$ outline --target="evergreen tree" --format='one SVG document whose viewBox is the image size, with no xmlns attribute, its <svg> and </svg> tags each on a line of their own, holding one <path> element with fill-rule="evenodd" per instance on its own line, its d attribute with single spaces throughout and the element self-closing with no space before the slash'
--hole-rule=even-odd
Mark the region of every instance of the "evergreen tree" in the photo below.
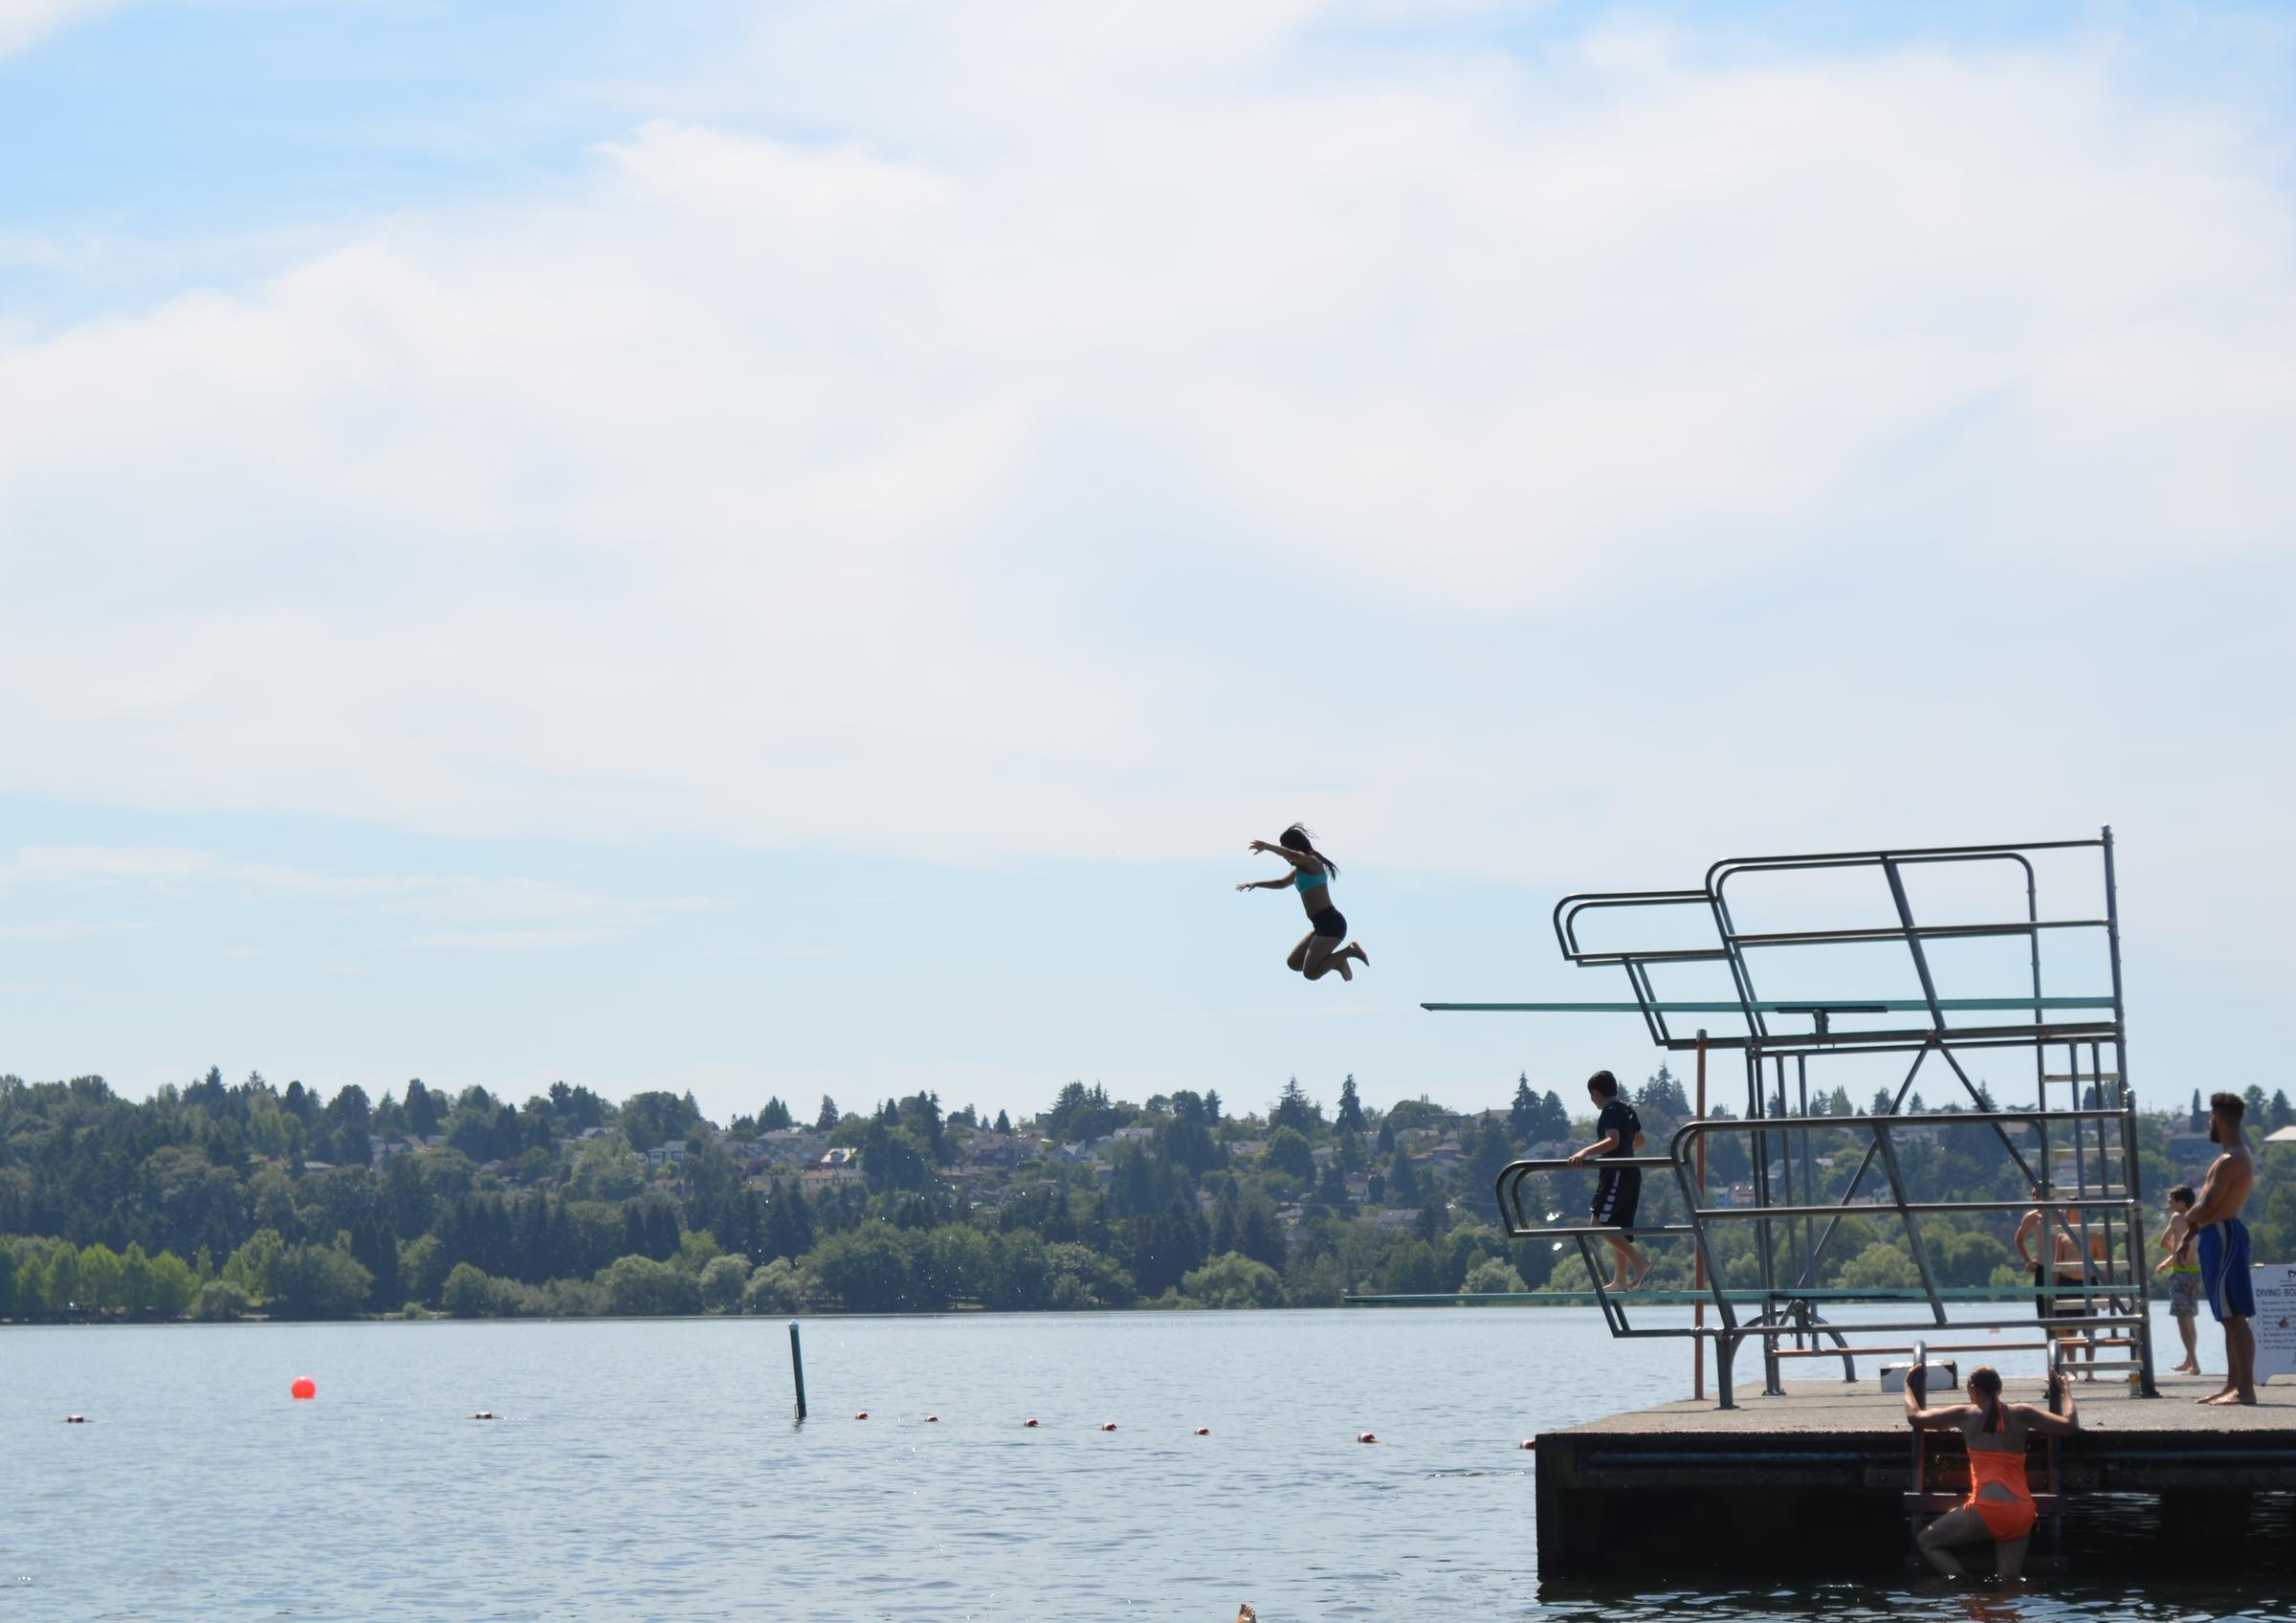
<svg viewBox="0 0 2296 1623">
<path fill-rule="evenodd" d="M 1663 1061 L 1659 1070 L 1648 1078 L 1638 1092 L 1635 1101 L 1640 1112 L 1657 1117 L 1666 1123 L 1676 1123 L 1690 1118 L 1690 1106 L 1680 1081 Z"/>
<path fill-rule="evenodd" d="M 1518 1074 L 1518 1083 L 1509 1114 L 1509 1127 L 1514 1141 L 1526 1144 L 1533 1141 L 1540 1125 L 1543 1114 L 1538 1097 L 1529 1086 L 1526 1073 Z"/>
<path fill-rule="evenodd" d="M 806 1255 L 814 1243 L 813 1227 L 804 1199 L 787 1182 L 777 1183 L 768 1206 L 763 1235 L 760 1248 L 766 1261 L 782 1258 L 793 1260 Z"/>
<path fill-rule="evenodd" d="M 827 1132 L 834 1128 L 840 1121 L 840 1115 L 832 1099 L 825 1094 L 822 1101 L 821 1108 L 816 1123 L 816 1131 Z"/>
<path fill-rule="evenodd" d="M 1470 1184 L 1478 1191 L 1493 1189 L 1498 1174 L 1512 1159 L 1512 1146 L 1506 1130 L 1495 1121 L 1486 1121 L 1474 1136 L 1467 1170 Z"/>
<path fill-rule="evenodd" d="M 1243 1205 L 1236 1248 L 1244 1255 L 1280 1272 L 1289 1260 L 1287 1242 L 1273 1210 L 1264 1197 L 1255 1192 Z"/>
<path fill-rule="evenodd" d="M 995 1120 L 994 1130 L 1001 1135 L 1009 1135 L 1012 1131 L 1012 1126 L 1006 1110 L 1001 1108 Z"/>
<path fill-rule="evenodd" d="M 1541 1114 L 1536 1143 L 1555 1143 L 1568 1140 L 1572 1133 L 1570 1113 L 1559 1093 L 1550 1090 L 1541 1099 Z"/>
<path fill-rule="evenodd" d="M 1341 1087 L 1335 1123 L 1336 1127 L 1342 1133 L 1361 1133 L 1364 1129 L 1364 1119 L 1360 1106 L 1355 1079 L 1351 1072 L 1346 1077 Z"/>
<path fill-rule="evenodd" d="M 2266 1110 L 2264 1127 L 2269 1131 L 2276 1131 L 2291 1124 L 2292 1120 L 2296 1120 L 2296 1107 L 2292 1107 L 2287 1094 L 2284 1088 L 2273 1093 Z"/>
<path fill-rule="evenodd" d="M 1408 1208 L 1418 1203 L 1421 1195 L 1421 1185 L 1417 1170 L 1406 1151 L 1397 1147 L 1394 1151 L 1386 1175 L 1386 1189 L 1390 1205 Z"/>
<path fill-rule="evenodd" d="M 2188 1120 L 2188 1131 L 2197 1133 L 2206 1131 L 2208 1113 L 2203 1105 L 2200 1092 L 2197 1087 L 2193 1092 Z"/>
<path fill-rule="evenodd" d="M 786 1104 L 776 1096 L 770 1098 L 759 1114 L 757 1121 L 758 1129 L 762 1132 L 788 1130 L 793 1124 L 792 1114 Z"/>
<path fill-rule="evenodd" d="M 1216 1127 L 1222 1118 L 1222 1102 L 1217 1090 L 1207 1090 L 1203 1096 L 1205 1112 L 1209 1123 Z"/>
<path fill-rule="evenodd" d="M 1383 1155 L 1393 1151 L 1396 1146 L 1395 1132 L 1391 1122 L 1384 1114 L 1375 1139 L 1375 1146 L 1380 1153 Z"/>
<path fill-rule="evenodd" d="M 1321 1120 L 1321 1108 L 1309 1100 L 1293 1076 L 1287 1082 L 1278 1101 L 1271 1110 L 1269 1119 L 1271 1129 L 1291 1128 L 1303 1135 L 1311 1135 Z"/>
<path fill-rule="evenodd" d="M 1224 1180 L 1215 1203 L 1211 1226 L 1210 1256 L 1222 1256 L 1238 1250 L 1241 1243 L 1241 1212 L 1240 1188 L 1236 1179 L 1231 1176 Z"/>
</svg>

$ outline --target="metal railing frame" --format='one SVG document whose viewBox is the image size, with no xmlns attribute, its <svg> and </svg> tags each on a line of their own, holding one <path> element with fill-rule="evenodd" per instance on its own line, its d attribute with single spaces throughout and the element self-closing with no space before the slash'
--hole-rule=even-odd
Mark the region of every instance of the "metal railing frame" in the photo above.
<svg viewBox="0 0 2296 1623">
<path fill-rule="evenodd" d="M 1594 1225 L 1533 1228 L 1519 1203 L 1530 1176 L 1572 1165 L 1558 1160 L 1514 1162 L 1493 1187 L 1510 1234 L 1574 1238 L 1614 1336 L 1714 1338 L 1723 1407 L 1733 1406 L 1730 1375 L 1737 1348 L 1750 1335 L 1763 1341 L 1767 1391 L 1779 1391 L 1779 1357 L 1841 1353 L 1849 1379 L 1856 1352 L 1841 1330 L 1930 1329 L 1948 1323 L 1918 1219 L 1934 1213 L 2042 1210 L 2046 1227 L 2043 1299 L 2080 1295 L 2087 1311 L 2076 1323 L 2086 1331 L 2126 1326 L 2144 1395 L 2156 1395 L 2142 1261 L 2145 1256 L 2133 1096 L 2129 1087 L 2114 842 L 2108 826 L 2095 838 L 1724 859 L 1709 867 L 1702 889 L 1574 894 L 1556 903 L 1553 922 L 1563 956 L 1575 965 L 1623 967 L 1653 1043 L 1671 1051 L 1742 1050 L 1749 1087 L 1746 1118 L 1690 1121 L 1675 1134 L 1667 1156 L 1606 1159 L 1601 1167 L 1673 1167 L 1690 1221 L 1636 1228 L 1637 1235 L 1691 1236 L 1720 1325 L 1637 1329 L 1599 1266 L 1592 1240 L 1612 1231 Z M 1831 1326 L 1816 1312 L 1818 1272 L 1844 1216 L 1882 1211 L 1899 1216 L 1932 1319 L 1919 1324 Z M 1731 881 L 1757 873 L 1876 869 L 1886 882 L 1894 923 L 1842 929 L 1739 931 L 1729 905 Z M 1905 947 L 1921 990 L 1918 1000 L 1796 1004 L 1763 998 L 1753 959 L 1783 948 L 1890 943 Z M 2033 1196 L 2017 1202 L 1925 1202 L 1910 1200 L 1893 1135 L 1908 1127 L 1953 1124 L 1989 1127 Z M 1905 871 L 1933 864 L 2013 863 L 2024 878 L 2023 921 L 1933 924 L 1915 921 Z M 1943 940 L 2020 937 L 2027 941 L 2026 992 L 2012 1000 L 1942 997 L 1926 944 Z M 1912 1055 L 1888 1111 L 1865 1117 L 1810 1116 L 1808 1061 L 1843 1053 Z M 1697 906 L 1711 920 L 1714 946 L 1594 951 L 1579 941 L 1580 920 L 1599 911 L 1669 906 Z M 1682 1036 L 1666 1016 L 1716 1006 L 1662 1002 L 1650 978 L 1652 965 L 1719 964 L 1728 968 L 1744 1034 Z M 2041 945 L 2044 931 L 2103 931 L 2110 975 L 2109 1012 L 2091 1017 L 2064 1013 L 2069 1005 L 2105 1006 L 2108 1000 L 2043 996 Z M 2101 854 L 2104 917 L 2042 918 L 2032 853 L 2083 850 Z M 1708 1207 L 1690 1170 L 1696 1146 L 1718 1132 L 1748 1135 L 1753 1206 Z M 1962 1051 L 2031 1049 L 2037 1088 L 2035 1109 L 1999 1110 L 1958 1057 Z M 1759 1291 L 1726 1291 L 1714 1271 L 1708 1225 L 1739 1220 L 1758 1224 Z M 1868 1130 L 1871 1141 L 1837 1202 L 1814 1201 L 1816 1133 Z M 1935 1056 L 1976 1109 L 1905 1114 L 1916 1078 Z M 1976 1008 L 2023 1008 L 2029 994 L 2031 1023 L 1953 1026 L 1947 1017 Z M 1837 1018 L 1922 1010 L 1929 1024 L 1842 1029 Z M 2055 1254 L 2060 1235 L 2081 1262 L 2081 1282 L 2060 1286 Z M 1886 1208 L 1856 1202 L 1878 1165 L 1889 1192 Z M 1809 1016 L 1811 1032 L 1774 1031 L 1777 1015 Z M 1763 1311 L 1741 1323 L 1731 1299 L 1760 1298 Z M 2136 1300 L 2138 1312 L 2098 1311 L 2118 1294 Z M 2033 1159 L 2007 1130 L 2014 1124 L 2032 1128 Z M 2052 1108 L 2048 1088 L 2065 1081 L 2070 1108 Z M 2048 1073 L 2048 1054 L 2061 1047 L 2068 1060 L 2063 1076 Z M 2058 1158 L 2070 1151 L 2070 1189 L 2056 1175 Z M 1800 1108 L 1788 1108 L 1789 1060 Z M 2070 1142 L 2051 1143 L 2052 1123 L 2064 1123 Z"/>
</svg>

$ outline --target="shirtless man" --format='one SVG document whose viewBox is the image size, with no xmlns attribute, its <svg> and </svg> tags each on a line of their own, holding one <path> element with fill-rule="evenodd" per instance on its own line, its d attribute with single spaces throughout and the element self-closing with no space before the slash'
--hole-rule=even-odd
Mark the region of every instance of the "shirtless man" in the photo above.
<svg viewBox="0 0 2296 1623">
<path fill-rule="evenodd" d="M 2248 1233 L 2240 1214 L 2254 1183 L 2255 1164 L 2241 1133 L 2245 1102 L 2240 1095 L 2223 1091 L 2211 1096 L 2210 1139 L 2221 1151 L 2211 1165 L 2186 1224 L 2197 1237 L 2197 1252 L 2212 1314 L 2223 1327 L 2228 1366 L 2226 1384 L 2220 1391 L 2198 1402 L 2211 1405 L 2255 1405 L 2253 1316 L 2255 1312 Z"/>
<path fill-rule="evenodd" d="M 2014 1236 L 2017 1252 L 2029 1269 L 2037 1290 L 2036 1308 L 2042 1321 L 2086 1321 L 2091 1311 L 2082 1296 L 2074 1294 L 2046 1295 L 2044 1286 L 2078 1287 L 2086 1281 L 2077 1234 L 2081 1214 L 2074 1207 L 2059 1206 L 2050 1212 L 2039 1207 L 2026 1212 Z M 2090 1363 L 2094 1361 L 2095 1349 L 2077 1323 L 2052 1327 L 2058 1344 L 2058 1363 L 2069 1367 L 2075 1352 L 2085 1347 Z M 2092 1283 L 2105 1278 L 2105 1237 L 2101 1227 L 2091 1227 L 2087 1235 L 2090 1268 L 2086 1278 Z M 2033 1244 L 2045 1223 L 2048 1232 L 2045 1248 L 2054 1261 L 2044 1266 L 2037 1254 L 2044 1247 Z M 2081 1379 L 2094 1381 L 2094 1373 L 2084 1372 Z"/>
</svg>

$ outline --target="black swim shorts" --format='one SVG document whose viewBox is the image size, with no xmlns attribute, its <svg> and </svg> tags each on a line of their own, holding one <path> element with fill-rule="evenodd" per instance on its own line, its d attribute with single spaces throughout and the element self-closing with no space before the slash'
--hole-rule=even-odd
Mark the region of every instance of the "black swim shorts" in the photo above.
<svg viewBox="0 0 2296 1623">
<path fill-rule="evenodd" d="M 1640 1167 L 1606 1167 L 1601 1171 L 1591 1206 L 1590 1221 L 1595 1225 L 1619 1228 L 1630 1239 L 1637 1211 L 1642 1175 Z"/>
<path fill-rule="evenodd" d="M 1335 907 L 1328 905 L 1310 915 L 1314 936 L 1327 939 L 1344 939 L 1346 934 L 1346 922 L 1343 914 Z"/>
</svg>

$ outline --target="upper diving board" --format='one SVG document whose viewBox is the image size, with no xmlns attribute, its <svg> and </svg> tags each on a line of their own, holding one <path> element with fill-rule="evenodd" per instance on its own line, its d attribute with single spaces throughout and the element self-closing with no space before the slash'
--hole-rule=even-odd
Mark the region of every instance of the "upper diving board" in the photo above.
<svg viewBox="0 0 2296 1623">
<path fill-rule="evenodd" d="M 1479 1003 L 1423 1002 L 1422 1009 L 1433 1012 L 1741 1013 L 1748 1012 L 1770 1013 L 1829 1013 L 1930 1012 L 1933 1004 L 1922 999 L 1853 1000 L 1804 1000 L 1739 1002 L 1735 1001 L 1515 1002 Z M 1938 998 L 1933 1006 L 1937 1011 L 2108 1010 L 2115 1006 L 2111 997 L 2030 997 Z"/>
</svg>

